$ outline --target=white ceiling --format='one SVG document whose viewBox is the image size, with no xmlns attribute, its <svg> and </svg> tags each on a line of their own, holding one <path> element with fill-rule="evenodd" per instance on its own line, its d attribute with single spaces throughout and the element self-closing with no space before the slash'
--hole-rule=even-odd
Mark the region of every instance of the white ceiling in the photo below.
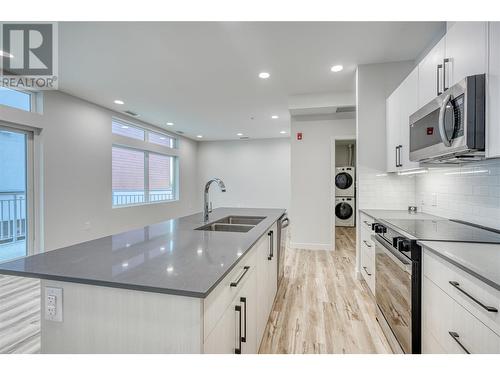
<svg viewBox="0 0 500 375">
<path fill-rule="evenodd" d="M 413 60 L 439 36 L 444 33 L 445 24 L 440 22 L 186 22 L 127 23 L 123 22 L 96 22 L 76 23 L 70 22 L 59 25 L 59 87 L 63 91 L 115 110 L 131 110 L 140 114 L 142 120 L 173 130 L 181 130 L 191 137 L 201 134 L 207 139 L 237 139 L 237 132 L 253 138 L 281 137 L 280 130 L 289 130 L 288 99 L 291 95 L 353 91 L 355 66 L 361 64 Z M 339 73 L 330 73 L 330 66 L 341 63 L 345 69 Z M 272 76 L 265 81 L 256 77 L 260 71 L 268 71 Z M 122 99 L 126 105 L 120 106 L 112 103 L 116 99 Z M 275 114 L 281 116 L 276 121 L 270 118 Z M 174 122 L 176 126 L 168 127 L 164 124 Z"/>
</svg>

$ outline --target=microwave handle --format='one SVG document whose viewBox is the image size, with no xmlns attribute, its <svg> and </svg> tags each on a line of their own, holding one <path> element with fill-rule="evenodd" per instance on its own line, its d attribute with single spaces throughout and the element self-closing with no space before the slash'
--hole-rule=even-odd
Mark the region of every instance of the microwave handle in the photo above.
<svg viewBox="0 0 500 375">
<path fill-rule="evenodd" d="M 437 96 L 438 96 L 442 94 L 442 91 L 440 91 L 440 69 L 443 69 L 443 64 L 438 64 L 437 66 L 436 75 L 437 73 L 436 80 Z M 444 76 L 444 71 L 443 73 L 443 78 Z"/>
<path fill-rule="evenodd" d="M 443 101 L 439 111 L 439 117 L 438 126 L 440 135 L 442 142 L 446 147 L 450 147 L 451 145 L 451 139 L 448 139 L 445 129 L 444 118 L 447 104 L 449 103 L 451 99 L 451 95 L 449 94 L 447 95 L 446 95 Z"/>
</svg>

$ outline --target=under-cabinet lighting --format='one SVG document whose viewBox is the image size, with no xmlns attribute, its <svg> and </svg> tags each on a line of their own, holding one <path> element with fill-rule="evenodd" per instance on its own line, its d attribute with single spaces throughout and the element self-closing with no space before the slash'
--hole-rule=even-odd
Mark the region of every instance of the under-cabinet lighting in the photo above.
<svg viewBox="0 0 500 375">
<path fill-rule="evenodd" d="M 428 173 L 428 170 L 424 169 L 422 171 L 422 169 L 420 170 L 412 170 L 400 172 L 398 172 L 398 175 L 410 175 L 419 174 Z"/>
<path fill-rule="evenodd" d="M 489 170 L 485 169 L 486 170 L 479 170 L 467 171 L 463 171 L 449 172 L 443 173 L 446 175 L 453 175 L 470 174 L 476 174 L 485 173 L 489 173 Z"/>
</svg>

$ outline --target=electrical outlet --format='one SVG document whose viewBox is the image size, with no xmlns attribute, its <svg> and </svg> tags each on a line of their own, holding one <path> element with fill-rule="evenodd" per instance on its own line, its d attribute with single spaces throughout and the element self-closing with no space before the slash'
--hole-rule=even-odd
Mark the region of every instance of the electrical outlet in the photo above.
<svg viewBox="0 0 500 375">
<path fill-rule="evenodd" d="M 63 322 L 63 297 L 62 288 L 49 287 L 45 287 L 45 319 L 56 322 Z"/>
<path fill-rule="evenodd" d="M 431 206 L 436 207 L 437 207 L 438 203 L 438 197 L 437 193 L 432 193 L 431 196 Z"/>
</svg>

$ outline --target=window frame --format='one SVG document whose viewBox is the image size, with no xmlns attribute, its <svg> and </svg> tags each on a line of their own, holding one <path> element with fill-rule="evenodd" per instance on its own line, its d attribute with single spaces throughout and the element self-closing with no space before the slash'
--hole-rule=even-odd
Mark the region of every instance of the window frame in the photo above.
<svg viewBox="0 0 500 375">
<path fill-rule="evenodd" d="M 144 202 L 127 204 L 115 205 L 113 199 L 113 187 L 111 187 L 111 202 L 112 208 L 119 208 L 132 207 L 155 204 L 162 204 L 174 202 L 179 200 L 180 183 L 179 178 L 179 163 L 178 138 L 171 134 L 158 128 L 148 127 L 119 118 L 113 117 L 111 125 L 112 143 L 111 151 L 114 147 L 121 148 L 130 149 L 143 152 L 144 156 Z M 173 198 L 168 200 L 160 200 L 150 201 L 149 158 L 149 154 L 156 154 L 169 157 L 172 157 L 172 166 L 170 171 L 171 175 Z M 118 122 L 127 125 L 144 130 L 144 141 L 113 133 L 112 128 L 114 122 Z M 168 146 L 152 143 L 148 141 L 150 132 L 167 136 L 173 139 L 174 149 Z"/>
<path fill-rule="evenodd" d="M 30 113 L 37 112 L 37 92 L 21 89 L 16 89 L 9 87 L 2 86 L 3 89 L 14 91 L 25 94 L 29 96 L 29 109 L 27 110 L 12 106 L 0 103 L 0 106 L 6 107 Z"/>
</svg>

